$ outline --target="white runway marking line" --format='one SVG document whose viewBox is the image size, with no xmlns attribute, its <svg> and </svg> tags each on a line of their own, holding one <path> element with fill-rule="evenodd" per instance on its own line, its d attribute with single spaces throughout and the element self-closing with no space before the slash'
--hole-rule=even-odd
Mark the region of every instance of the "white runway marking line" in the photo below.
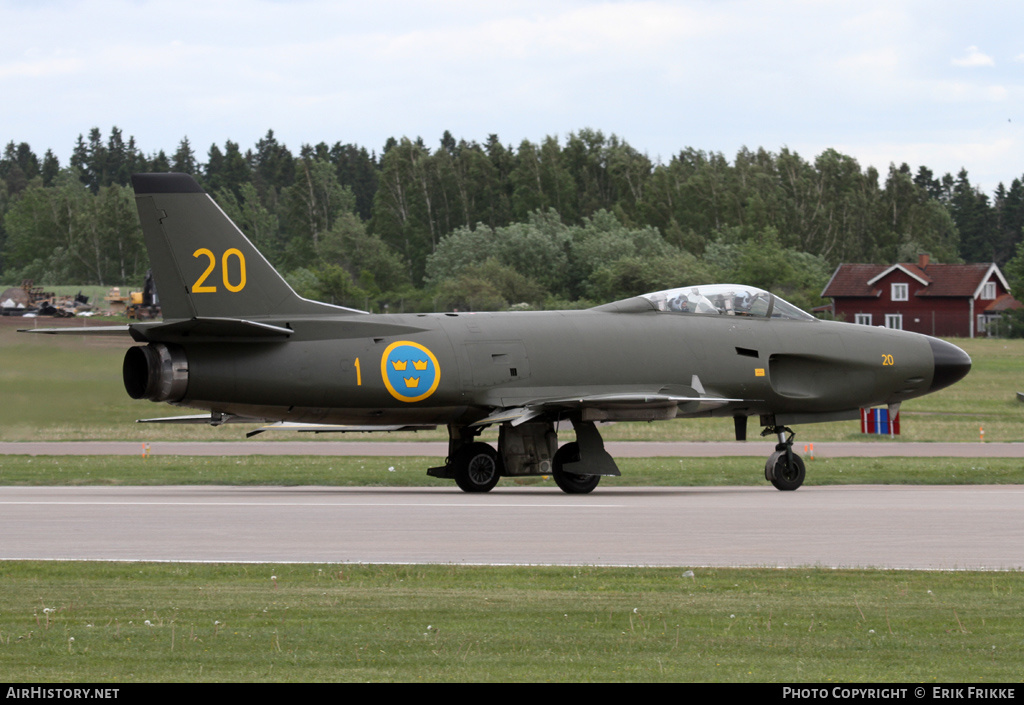
<svg viewBox="0 0 1024 705">
<path fill-rule="evenodd" d="M 570 508 L 593 509 L 621 508 L 627 506 L 622 504 L 522 504 L 516 503 L 494 504 L 490 503 L 478 504 L 434 503 L 386 503 L 382 502 L 372 503 L 361 502 L 357 503 L 333 503 L 319 502 L 315 503 L 295 502 L 150 502 L 124 501 L 0 501 L 0 506 L 15 505 L 92 506 L 185 506 L 267 507 L 271 506 L 294 507 L 381 507 L 464 508 L 472 509 L 483 508 L 556 508 L 561 509 Z"/>
</svg>

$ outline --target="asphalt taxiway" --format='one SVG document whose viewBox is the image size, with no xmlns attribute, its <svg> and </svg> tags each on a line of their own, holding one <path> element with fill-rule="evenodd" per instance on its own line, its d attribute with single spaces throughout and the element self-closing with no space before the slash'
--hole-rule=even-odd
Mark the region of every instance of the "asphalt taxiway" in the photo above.
<svg viewBox="0 0 1024 705">
<path fill-rule="evenodd" d="M 155 442 L 147 443 L 149 455 L 185 455 L 208 456 L 249 455 L 329 455 L 406 457 L 411 456 L 425 456 L 443 459 L 447 454 L 447 443 L 432 441 L 240 441 Z M 1024 457 L 1024 443 L 991 442 L 987 443 L 934 443 L 881 440 L 873 442 L 814 442 L 815 457 Z M 753 440 L 749 441 L 667 442 L 633 441 L 606 442 L 605 447 L 613 457 L 767 457 L 774 449 L 775 441 Z M 58 442 L 0 442 L 0 454 L 51 455 L 140 455 L 143 446 L 142 442 L 108 441 L 62 441 Z M 805 441 L 798 441 L 793 448 L 799 453 L 804 453 Z"/>
<path fill-rule="evenodd" d="M 464 494 L 455 488 L 189 487 L 0 487 L 0 559 L 263 562 L 623 565 L 666 566 L 806 566 L 957 570 L 1024 570 L 1024 486 L 807 486 L 785 494 L 770 487 L 648 488 L 599 489 L 590 495 L 568 496 L 553 488 L 500 486 L 486 495 Z"/>
<path fill-rule="evenodd" d="M 1024 486 L 806 486 L 793 493 L 781 493 L 770 487 L 602 488 L 587 496 L 568 496 L 553 488 L 500 486 L 487 495 L 464 494 L 453 487 L 401 489 L 308 487 L 0 487 L 0 559 L 48 559 L 208 561 L 719 566 L 807 566 L 995 570 L 1024 570 Z M 227 442 L 151 442 L 150 455 L 340 455 L 445 457 L 445 442 L 304 441 L 231 441 Z M 826 442 L 815 445 L 816 457 L 1024 457 L 1024 443 L 918 443 L 879 441 L 867 443 Z M 742 442 L 608 442 L 607 449 L 616 457 L 693 457 L 766 456 L 775 448 L 769 440 Z M 0 454 L 55 455 L 137 455 L 143 451 L 141 442 L 0 442 Z"/>
</svg>

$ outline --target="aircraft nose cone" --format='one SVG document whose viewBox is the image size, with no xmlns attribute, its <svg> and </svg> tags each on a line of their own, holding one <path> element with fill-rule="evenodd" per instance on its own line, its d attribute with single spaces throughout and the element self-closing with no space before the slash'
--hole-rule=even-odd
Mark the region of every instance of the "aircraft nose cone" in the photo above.
<svg viewBox="0 0 1024 705">
<path fill-rule="evenodd" d="M 932 349 L 934 360 L 934 371 L 932 383 L 928 392 L 933 392 L 951 385 L 965 377 L 971 369 L 972 359 L 961 349 L 955 345 L 935 338 L 929 338 L 929 342 Z"/>
</svg>

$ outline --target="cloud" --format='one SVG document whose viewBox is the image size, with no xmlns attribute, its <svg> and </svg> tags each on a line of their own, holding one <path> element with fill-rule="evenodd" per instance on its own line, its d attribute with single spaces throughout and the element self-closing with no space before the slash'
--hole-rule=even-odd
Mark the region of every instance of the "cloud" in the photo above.
<svg viewBox="0 0 1024 705">
<path fill-rule="evenodd" d="M 967 50 L 967 54 L 962 58 L 955 58 L 951 60 L 952 65 L 960 67 L 969 67 L 967 68 L 986 66 L 995 66 L 995 62 L 992 57 L 983 53 L 975 46 L 970 46 Z"/>
<path fill-rule="evenodd" d="M 512 0 L 484 4 L 471 0 L 382 0 L 217 0 L 0 0 L 0 95 L 31 98 L 0 102 L 0 141 L 28 141 L 37 149 L 54 148 L 65 164 L 76 135 L 93 127 L 119 126 L 145 150 L 171 149 L 184 134 L 196 148 L 230 139 L 246 147 L 270 129 L 294 151 L 300 144 L 339 140 L 378 149 L 390 137 L 422 135 L 432 145 L 446 128 L 458 138 L 481 141 L 494 132 L 509 145 L 590 127 L 618 135 L 640 151 L 667 157 L 686 146 L 730 153 L 744 145 L 774 150 L 787 144 L 813 155 L 830 146 L 877 144 L 867 153 L 878 167 L 908 159 L 955 172 L 962 164 L 989 183 L 1011 180 L 1024 157 L 1024 143 L 997 163 L 994 135 L 962 137 L 957 131 L 996 125 L 1018 138 L 1024 50 L 1014 30 L 1024 19 L 1024 7 L 1000 10 L 999 21 L 951 0 L 925 4 L 867 0 L 854 4 L 799 0 L 601 0 Z"/>
<path fill-rule="evenodd" d="M 37 58 L 0 63 L 0 80 L 12 78 L 20 78 L 41 79 L 67 75 L 80 74 L 84 72 L 85 68 L 84 62 L 77 58 L 67 58 L 56 56 L 44 58 Z"/>
<path fill-rule="evenodd" d="M 963 81 L 947 80 L 945 81 L 936 81 L 924 84 L 927 88 L 928 102 L 934 105 L 959 103 L 964 104 L 977 104 L 981 102 L 1004 102 L 1010 97 L 1010 90 L 1003 85 L 984 85 Z"/>
</svg>

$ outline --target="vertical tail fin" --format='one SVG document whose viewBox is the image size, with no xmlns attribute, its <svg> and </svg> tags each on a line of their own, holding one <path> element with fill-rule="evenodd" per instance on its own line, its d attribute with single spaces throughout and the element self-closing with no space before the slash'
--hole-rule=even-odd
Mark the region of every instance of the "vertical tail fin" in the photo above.
<svg viewBox="0 0 1024 705">
<path fill-rule="evenodd" d="M 139 215 L 165 320 L 178 320 L 198 318 L 246 318 L 322 314 L 359 313 L 354 310 L 304 299 L 295 292 L 213 200 L 190 175 L 171 173 L 133 174 L 132 181 Z"/>
</svg>

